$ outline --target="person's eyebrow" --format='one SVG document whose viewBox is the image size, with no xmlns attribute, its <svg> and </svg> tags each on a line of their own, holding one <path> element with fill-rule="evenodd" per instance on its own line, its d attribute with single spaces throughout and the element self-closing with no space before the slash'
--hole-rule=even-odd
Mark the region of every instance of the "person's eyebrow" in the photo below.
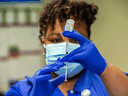
<svg viewBox="0 0 128 96">
<path fill-rule="evenodd" d="M 49 35 L 55 35 L 62 36 L 58 33 L 53 33 L 51 34 Z"/>
</svg>

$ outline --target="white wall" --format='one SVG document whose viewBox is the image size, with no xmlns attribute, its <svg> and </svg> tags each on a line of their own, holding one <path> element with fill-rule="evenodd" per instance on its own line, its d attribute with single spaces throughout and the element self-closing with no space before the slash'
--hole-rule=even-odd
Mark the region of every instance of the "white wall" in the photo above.
<svg viewBox="0 0 128 96">
<path fill-rule="evenodd" d="M 0 88 L 1 90 L 6 92 L 8 89 L 8 80 L 11 79 L 24 79 L 24 76 L 33 76 L 35 72 L 44 66 L 42 60 L 42 55 L 35 55 L 31 56 L 29 55 L 27 56 L 21 56 L 17 59 L 10 59 L 6 62 L 0 62 Z M 33 28 L 31 27 L 12 27 L 5 29 L 1 28 L 0 31 L 0 56 L 7 56 L 8 54 L 8 46 L 15 44 L 19 46 L 22 51 L 25 50 L 42 50 L 42 46 L 40 46 L 40 43 L 38 39 L 39 32 L 39 28 L 37 27 Z"/>
<path fill-rule="evenodd" d="M 128 7 L 128 1 L 126 0 L 83 0 L 90 3 L 94 3 L 94 4 L 98 5 L 99 9 L 97 16 L 96 15 L 97 19 L 96 22 L 92 25 L 91 29 L 92 33 L 91 38 L 93 42 L 97 47 L 100 52 L 105 59 L 112 63 L 123 71 L 128 73 L 128 43 L 127 45 L 128 37 L 127 39 L 128 33 L 128 11 L 127 13 Z"/>
<path fill-rule="evenodd" d="M 42 50 L 41 54 L 37 55 L 22 55 L 17 59 L 9 59 L 6 61 L 0 61 L 0 91 L 4 91 L 5 93 L 8 91 L 9 87 L 8 80 L 11 79 L 24 79 L 25 76 L 33 76 L 35 72 L 44 66 L 44 61 L 42 53 L 43 51 L 42 46 L 40 46 L 40 42 L 38 38 L 39 34 L 39 27 L 37 26 L 33 26 L 29 27 L 27 26 L 15 27 L 10 26 L 8 27 L 0 27 L 0 57 L 7 57 L 8 55 L 8 47 L 11 45 L 17 45 L 19 46 L 21 51 L 28 50 Z M 18 5 L 14 6 L 15 5 L 9 5 L 7 6 L 23 8 L 27 7 L 32 8 L 41 8 L 41 5 L 37 4 L 22 4 L 22 6 Z M 12 23 L 14 18 L 13 19 L 13 14 L 10 10 L 7 14 L 7 21 L 8 23 Z M 25 19 L 24 14 L 22 11 L 20 15 L 19 13 L 18 15 L 20 19 L 19 20 L 20 23 L 24 23 Z M 32 14 L 32 21 L 33 23 L 37 23 L 38 22 L 38 18 L 37 14 L 33 13 Z M 1 11 L 0 13 L 0 23 L 2 22 L 1 17 L 2 19 Z"/>
</svg>

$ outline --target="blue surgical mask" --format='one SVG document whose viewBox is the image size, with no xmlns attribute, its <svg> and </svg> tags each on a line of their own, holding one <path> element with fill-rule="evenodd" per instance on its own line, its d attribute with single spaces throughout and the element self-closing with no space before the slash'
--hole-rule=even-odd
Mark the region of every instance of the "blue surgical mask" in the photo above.
<svg viewBox="0 0 128 96">
<path fill-rule="evenodd" d="M 65 56 L 66 56 L 66 42 L 62 42 L 64 43 L 49 44 L 45 45 L 47 46 L 44 45 L 44 46 L 46 49 L 46 63 L 47 65 L 52 64 L 56 61 L 54 60 L 56 60 L 60 57 L 61 58 Z M 68 63 L 68 66 L 67 71 L 68 77 L 71 77 L 77 74 L 82 70 L 83 70 L 84 67 L 80 64 L 78 63 Z M 68 53 L 69 53 L 75 49 L 81 46 L 79 44 L 69 43 L 68 46 Z M 54 72 L 59 75 L 65 74 L 65 66 L 61 67 L 58 71 Z"/>
</svg>

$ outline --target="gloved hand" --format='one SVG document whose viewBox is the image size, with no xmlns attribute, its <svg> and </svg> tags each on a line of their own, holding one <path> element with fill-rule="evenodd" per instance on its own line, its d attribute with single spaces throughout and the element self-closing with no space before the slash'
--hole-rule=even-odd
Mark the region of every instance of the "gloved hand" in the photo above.
<svg viewBox="0 0 128 96">
<path fill-rule="evenodd" d="M 107 65 L 106 61 L 101 55 L 94 44 L 89 40 L 85 37 L 73 29 L 73 31 L 72 32 L 68 31 L 66 31 L 62 32 L 63 36 L 74 39 L 78 41 L 80 45 L 80 47 L 74 50 L 67 55 L 63 57 L 61 61 L 64 62 L 68 61 L 69 62 L 74 62 L 79 63 L 85 68 L 99 75 L 103 72 Z M 65 27 L 64 28 L 65 30 Z"/>
<path fill-rule="evenodd" d="M 54 72 L 59 70 L 60 68 L 61 67 L 65 65 L 67 65 L 62 62 L 60 62 L 61 58 L 58 58 L 57 61 L 54 62 L 56 63 L 44 66 L 41 70 L 37 71 L 34 76 L 35 80 L 34 80 L 36 84 L 35 84 L 36 86 L 34 91 L 33 96 L 52 96 L 52 95 L 54 92 L 55 88 L 59 85 L 64 82 L 65 78 L 65 75 L 58 76 L 57 78 L 50 80 L 52 77 L 53 76 L 49 74 L 52 72 Z"/>
</svg>

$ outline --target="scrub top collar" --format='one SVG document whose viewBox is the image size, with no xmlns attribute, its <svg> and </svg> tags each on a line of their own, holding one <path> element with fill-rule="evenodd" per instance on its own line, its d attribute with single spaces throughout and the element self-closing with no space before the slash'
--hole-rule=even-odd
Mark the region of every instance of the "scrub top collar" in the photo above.
<svg viewBox="0 0 128 96">
<path fill-rule="evenodd" d="M 79 78 L 76 82 L 73 89 L 75 91 L 73 92 L 80 93 L 84 90 L 86 89 L 84 88 L 89 89 L 90 89 L 90 87 L 92 84 L 92 79 L 93 75 L 90 71 L 89 73 L 89 70 L 85 69 Z"/>
</svg>

